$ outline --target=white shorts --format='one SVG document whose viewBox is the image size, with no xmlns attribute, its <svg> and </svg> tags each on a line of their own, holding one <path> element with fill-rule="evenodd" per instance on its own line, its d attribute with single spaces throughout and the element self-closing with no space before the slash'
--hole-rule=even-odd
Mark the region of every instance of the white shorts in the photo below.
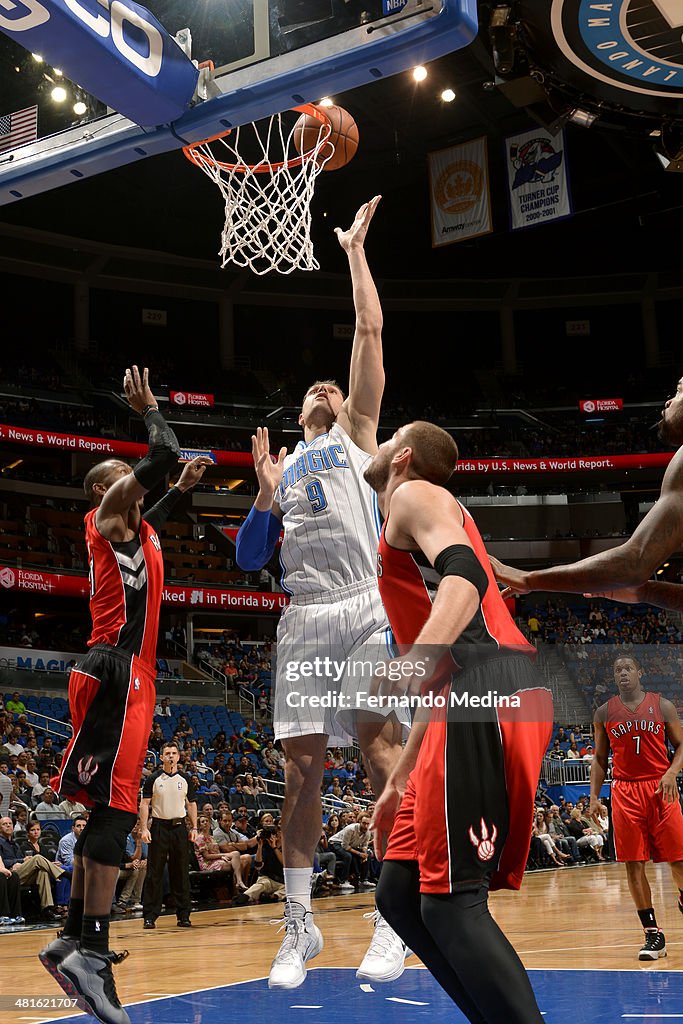
<svg viewBox="0 0 683 1024">
<path fill-rule="evenodd" d="M 327 595 L 293 598 L 280 617 L 277 634 L 274 699 L 274 728 L 276 740 L 306 735 L 327 735 L 332 745 L 348 745 L 355 735 L 358 702 L 357 691 L 369 691 L 370 678 L 368 666 L 393 657 L 393 637 L 375 580 L 371 579 L 336 591 L 334 601 L 327 600 Z M 316 659 L 330 659 L 330 666 L 319 672 L 316 667 L 309 676 L 303 663 L 311 663 Z M 408 713 L 403 710 L 398 717 L 407 732 L 410 723 Z M 375 711 L 374 717 L 386 717 L 393 712 L 389 709 L 383 712 Z M 315 701 L 325 697 L 328 706 L 316 706 Z"/>
</svg>

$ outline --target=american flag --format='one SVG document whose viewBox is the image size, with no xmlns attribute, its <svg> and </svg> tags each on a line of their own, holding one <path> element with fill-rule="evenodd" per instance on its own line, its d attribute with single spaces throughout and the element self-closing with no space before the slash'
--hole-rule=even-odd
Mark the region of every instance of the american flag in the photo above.
<svg viewBox="0 0 683 1024">
<path fill-rule="evenodd" d="M 37 105 L 8 114 L 0 115 L 0 153 L 37 139 Z"/>
</svg>

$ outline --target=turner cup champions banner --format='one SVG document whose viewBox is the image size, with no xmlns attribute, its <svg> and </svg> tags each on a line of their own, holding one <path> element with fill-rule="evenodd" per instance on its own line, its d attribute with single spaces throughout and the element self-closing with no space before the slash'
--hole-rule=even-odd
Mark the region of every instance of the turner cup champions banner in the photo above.
<svg viewBox="0 0 683 1024">
<path fill-rule="evenodd" d="M 523 133 L 507 137 L 505 144 L 511 215 L 511 226 L 514 230 L 564 218 L 572 214 L 571 202 L 566 167 L 566 153 L 564 132 L 554 136 L 544 128 L 536 127 Z"/>
<path fill-rule="evenodd" d="M 433 248 L 493 232 L 491 208 L 486 138 L 482 137 L 468 142 L 429 154 L 432 243 Z"/>
</svg>

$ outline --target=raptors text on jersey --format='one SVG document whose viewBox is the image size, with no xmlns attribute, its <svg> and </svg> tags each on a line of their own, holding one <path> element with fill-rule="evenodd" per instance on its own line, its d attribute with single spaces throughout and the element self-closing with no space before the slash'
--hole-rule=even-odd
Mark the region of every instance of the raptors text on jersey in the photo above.
<svg viewBox="0 0 683 1024">
<path fill-rule="evenodd" d="M 613 753 L 613 778 L 628 781 L 660 778 L 670 767 L 666 733 L 666 725 L 661 709 L 659 693 L 646 692 L 636 710 L 630 710 L 617 695 L 607 702 L 605 727 Z"/>
</svg>

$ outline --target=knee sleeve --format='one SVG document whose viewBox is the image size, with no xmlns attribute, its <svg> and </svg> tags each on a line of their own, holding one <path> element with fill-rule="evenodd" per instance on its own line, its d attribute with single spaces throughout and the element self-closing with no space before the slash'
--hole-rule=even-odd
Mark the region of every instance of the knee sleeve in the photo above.
<svg viewBox="0 0 683 1024">
<path fill-rule="evenodd" d="M 104 865 L 116 867 L 120 865 L 125 849 L 127 837 L 136 822 L 136 814 L 97 804 L 91 813 L 87 824 L 74 848 L 74 855 L 83 857 Z"/>
</svg>

